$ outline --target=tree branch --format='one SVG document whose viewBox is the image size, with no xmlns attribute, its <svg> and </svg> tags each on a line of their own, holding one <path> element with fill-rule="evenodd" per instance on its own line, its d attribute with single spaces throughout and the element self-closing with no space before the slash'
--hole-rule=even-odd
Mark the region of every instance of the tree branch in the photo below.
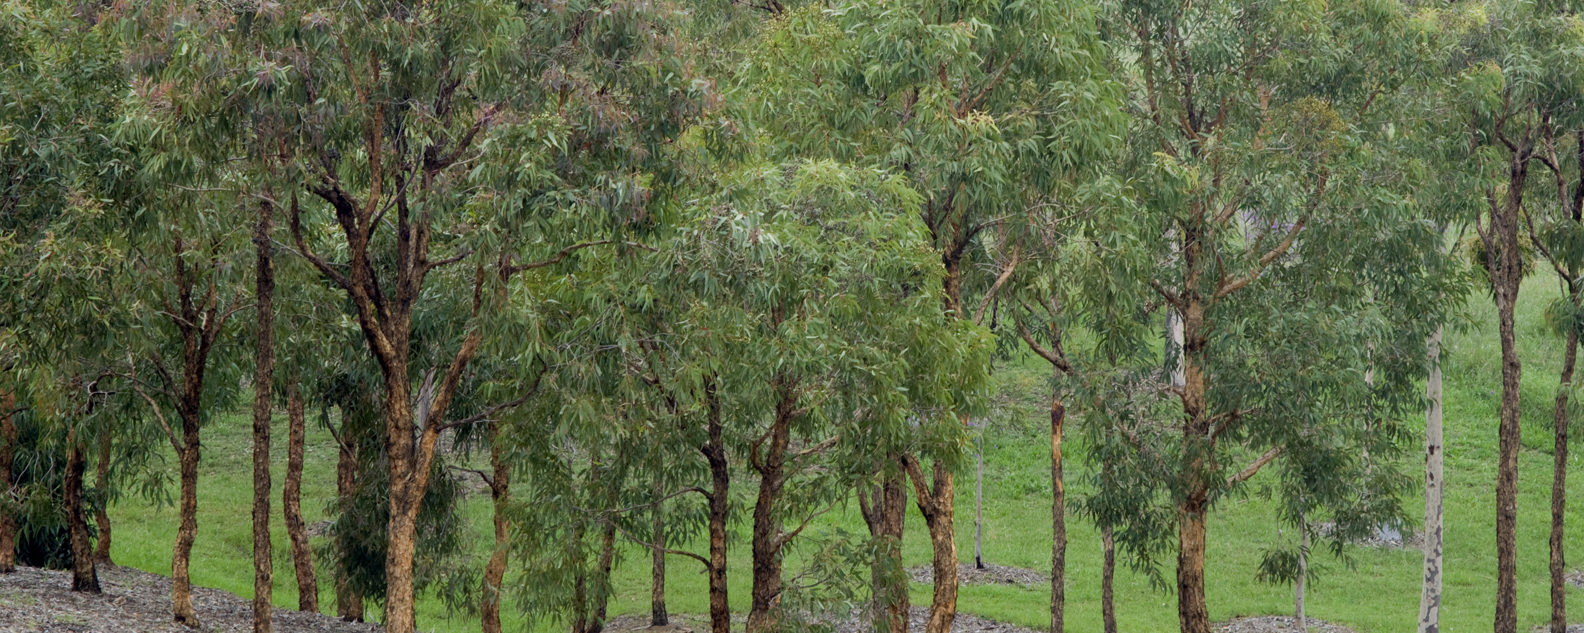
<svg viewBox="0 0 1584 633">
<path fill-rule="evenodd" d="M 1281 454 L 1282 450 L 1281 445 L 1270 449 L 1241 471 L 1230 477 L 1226 480 L 1226 485 L 1229 486 L 1245 481 L 1254 475 L 1267 464 Z"/>
</svg>

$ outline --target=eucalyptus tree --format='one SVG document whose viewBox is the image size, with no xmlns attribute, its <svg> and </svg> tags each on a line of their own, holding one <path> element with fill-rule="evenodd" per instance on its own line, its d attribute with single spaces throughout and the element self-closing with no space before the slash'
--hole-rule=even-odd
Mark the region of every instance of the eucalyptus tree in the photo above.
<svg viewBox="0 0 1584 633">
<path fill-rule="evenodd" d="M 1308 462 L 1329 454 L 1311 440 L 1342 418 L 1365 419 L 1366 405 L 1382 400 L 1358 380 L 1366 360 L 1361 353 L 1335 354 L 1313 345 L 1330 335 L 1364 344 L 1381 314 L 1368 308 L 1369 287 L 1339 280 L 1334 268 L 1423 225 L 1412 223 L 1402 196 L 1387 189 L 1391 173 L 1372 151 L 1391 140 L 1391 128 L 1378 105 L 1395 94 L 1414 51 L 1406 8 L 1382 3 L 1251 3 L 1235 1 L 1183 4 L 1120 1 L 1105 26 L 1130 52 L 1119 60 L 1133 88 L 1134 114 L 1127 168 L 1148 226 L 1136 238 L 1157 266 L 1141 279 L 1182 319 L 1184 343 L 1178 359 L 1186 380 L 1170 389 L 1179 399 L 1172 477 L 1161 483 L 1177 512 L 1177 585 L 1179 621 L 1184 632 L 1208 632 L 1204 574 L 1207 515 L 1217 501 L 1282 453 Z M 1348 430 L 1346 436 L 1377 448 L 1384 424 Z M 1376 495 L 1372 516 L 1393 514 L 1390 486 Z M 1335 319 L 1335 310 L 1358 310 L 1357 318 Z M 1346 498 L 1332 498 L 1340 512 L 1354 508 Z M 1337 479 L 1358 474 L 1355 468 L 1328 472 Z"/>
<path fill-rule="evenodd" d="M 1497 307 L 1502 356 L 1502 402 L 1500 411 L 1496 525 L 1497 565 L 1495 631 L 1516 631 L 1516 477 L 1521 435 L 1519 387 L 1522 369 L 1517 351 L 1514 314 L 1520 285 L 1528 269 L 1525 237 L 1539 238 L 1560 275 L 1572 274 L 1570 238 L 1572 195 L 1566 184 L 1565 166 L 1555 154 L 1558 137 L 1566 138 L 1579 124 L 1575 93 L 1584 67 L 1581 63 L 1579 35 L 1569 25 L 1577 18 L 1560 3 L 1542 2 L 1499 3 L 1471 2 L 1427 9 L 1425 22 L 1436 26 L 1445 45 L 1437 51 L 1446 79 L 1433 102 L 1444 124 L 1431 130 L 1445 140 L 1438 147 L 1444 164 L 1436 183 L 1445 197 L 1462 203 L 1451 205 L 1479 236 L 1474 255 Z M 1557 578 L 1563 562 L 1560 528 L 1553 520 L 1552 573 Z M 1558 580 L 1553 579 L 1553 627 L 1566 625 Z M 1554 176 L 1553 184 L 1530 183 L 1530 173 L 1537 162 L 1546 165 Z M 1534 208 L 1563 209 L 1560 213 L 1538 216 Z M 1560 421 L 1565 415 L 1565 399 L 1558 399 L 1556 413 Z M 1561 497 L 1553 496 L 1553 514 L 1561 517 Z M 1537 203 L 1532 198 L 1546 199 L 1548 189 L 1556 200 Z M 1565 435 L 1565 423 L 1557 431 Z"/>
<path fill-rule="evenodd" d="M 295 182 L 272 197 L 285 209 L 297 252 L 344 293 L 382 377 L 383 452 L 390 489 L 384 584 L 387 630 L 413 631 L 414 539 L 441 431 L 471 421 L 447 419 L 450 406 L 485 338 L 485 285 L 538 265 L 536 255 L 559 261 L 570 251 L 609 244 L 608 234 L 655 222 L 668 184 L 673 141 L 700 112 L 707 82 L 696 81 L 667 20 L 677 16 L 658 7 L 595 3 L 542 11 L 540 5 L 460 0 L 332 10 L 295 2 L 262 5 L 232 17 L 198 9 L 152 20 L 169 27 L 161 44 L 172 50 L 224 50 L 224 46 L 189 46 L 191 40 L 222 43 L 247 40 L 241 55 L 210 67 L 233 76 L 247 73 L 267 99 L 260 106 L 290 131 L 277 151 L 288 159 L 281 178 Z M 432 334 L 433 349 L 445 351 L 428 372 L 413 371 L 414 314 L 436 300 L 464 307 Z"/>
<path fill-rule="evenodd" d="M 918 210 L 943 265 L 942 311 L 958 319 L 970 320 L 975 312 L 970 293 L 992 284 L 978 277 L 979 240 L 987 229 L 1018 220 L 1035 193 L 1045 192 L 1105 139 L 1084 134 L 1094 128 L 1072 124 L 1107 115 L 1100 82 L 1102 61 L 1087 4 L 1057 0 L 966 5 L 921 0 L 902 4 L 858 1 L 793 10 L 766 28 L 751 60 L 754 101 L 776 150 L 791 155 L 820 155 L 897 172 L 924 198 Z M 915 456 L 901 455 L 931 536 L 935 588 L 928 632 L 948 631 L 955 616 L 957 560 L 954 538 L 952 454 L 941 454 L 927 474 Z"/>
</svg>

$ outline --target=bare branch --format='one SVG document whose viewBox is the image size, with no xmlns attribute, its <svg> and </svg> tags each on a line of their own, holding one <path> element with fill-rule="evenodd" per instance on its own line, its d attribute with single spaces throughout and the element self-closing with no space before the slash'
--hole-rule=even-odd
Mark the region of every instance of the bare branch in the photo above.
<svg viewBox="0 0 1584 633">
<path fill-rule="evenodd" d="M 1019 263 L 1019 246 L 1014 246 L 1012 252 L 1010 261 L 983 297 L 973 319 L 975 324 L 982 324 L 987 310 L 996 294 L 1013 274 Z"/>
<path fill-rule="evenodd" d="M 1227 479 L 1226 485 L 1230 486 L 1247 480 L 1253 476 L 1267 464 L 1281 454 L 1282 450 L 1281 445 L 1270 449 L 1241 471 Z"/>
</svg>

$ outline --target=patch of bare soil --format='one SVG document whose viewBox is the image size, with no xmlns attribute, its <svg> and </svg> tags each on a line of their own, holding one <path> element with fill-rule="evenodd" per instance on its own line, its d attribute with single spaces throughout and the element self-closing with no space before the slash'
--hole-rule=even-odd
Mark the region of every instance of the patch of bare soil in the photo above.
<svg viewBox="0 0 1584 633">
<path fill-rule="evenodd" d="M 1564 580 L 1567 584 L 1584 589 L 1584 571 L 1575 571 L 1564 575 Z"/>
<path fill-rule="evenodd" d="M 611 620 L 605 628 L 609 631 L 624 633 L 644 632 L 663 633 L 707 633 L 710 629 L 707 617 L 691 615 L 674 615 L 670 616 L 671 624 L 667 627 L 651 627 L 649 616 L 624 616 Z M 1039 633 L 1034 630 L 959 612 L 954 620 L 953 633 Z M 910 633 L 923 633 L 929 614 L 928 606 L 913 606 L 910 611 L 909 628 Z M 862 617 L 855 617 L 836 626 L 835 633 L 867 633 L 871 630 Z M 739 613 L 734 615 L 733 630 L 739 630 L 743 623 Z"/>
<path fill-rule="evenodd" d="M 654 633 L 682 633 L 705 632 L 709 631 L 709 623 L 707 618 L 688 615 L 671 615 L 668 619 L 670 624 L 663 626 L 652 626 L 650 615 L 637 616 L 633 615 L 614 618 L 606 623 L 606 630 L 621 633 L 644 631 Z"/>
<path fill-rule="evenodd" d="M 192 633 L 190 629 L 172 623 L 170 608 L 171 579 L 127 567 L 103 566 L 98 571 L 103 594 L 72 593 L 70 572 L 20 567 L 12 574 L 0 574 L 0 631 L 35 631 L 51 633 Z M 193 602 L 204 631 L 219 633 L 252 631 L 252 601 L 221 590 L 193 587 Z M 382 631 L 376 624 L 344 622 L 333 617 L 276 608 L 273 612 L 275 630 L 312 633 L 368 633 Z"/>
<path fill-rule="evenodd" d="M 964 563 L 959 566 L 958 575 L 959 585 L 979 584 L 988 585 L 1030 585 L 1050 582 L 1048 574 L 1038 571 L 1029 569 L 996 565 L 986 565 L 986 569 L 978 569 L 971 563 Z M 924 584 L 933 584 L 933 570 L 929 565 L 907 569 L 911 581 Z"/>
<path fill-rule="evenodd" d="M 1261 616 L 1240 618 L 1225 622 L 1214 624 L 1214 630 L 1218 633 L 1299 633 L 1296 618 L 1289 616 Z M 1312 633 L 1355 633 L 1352 629 L 1312 618 L 1307 620 L 1307 632 Z"/>
<path fill-rule="evenodd" d="M 1365 547 L 1396 549 L 1423 549 L 1424 545 L 1423 533 L 1405 533 L 1395 528 L 1384 526 L 1374 530 L 1370 536 L 1354 541 L 1357 545 Z M 1329 535 L 1334 527 L 1334 523 L 1326 522 L 1317 526 L 1322 535 Z"/>
</svg>

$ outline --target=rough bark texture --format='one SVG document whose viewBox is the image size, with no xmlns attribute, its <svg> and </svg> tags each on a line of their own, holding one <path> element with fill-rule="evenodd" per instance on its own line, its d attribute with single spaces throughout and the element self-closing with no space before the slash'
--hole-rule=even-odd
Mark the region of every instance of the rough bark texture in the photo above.
<svg viewBox="0 0 1584 633">
<path fill-rule="evenodd" d="M 1179 475 L 1184 490 L 1183 497 L 1178 501 L 1179 543 L 1177 578 L 1179 622 L 1182 633 L 1209 633 L 1210 629 L 1206 600 L 1204 576 L 1206 545 L 1206 523 L 1215 448 L 1207 408 L 1207 387 L 1205 369 L 1202 364 L 1209 342 L 1206 326 L 1206 304 L 1195 288 L 1196 281 L 1189 284 L 1185 308 L 1181 314 L 1184 337 L 1181 358 L 1184 380 L 1179 392 L 1183 407 L 1183 452 Z M 1196 271 L 1203 265 L 1199 232 L 1185 229 L 1183 252 L 1186 269 Z"/>
<path fill-rule="evenodd" d="M 12 473 L 14 450 L 19 435 L 12 416 L 16 406 L 15 393 L 7 392 L 0 396 L 0 423 L 0 503 L 9 503 L 15 500 L 12 488 Z M 0 573 L 9 573 L 15 571 L 15 550 L 16 524 L 14 516 L 0 505 Z"/>
<path fill-rule="evenodd" d="M 782 547 L 785 542 L 778 505 L 785 482 L 785 465 L 791 433 L 792 413 L 795 406 L 795 389 L 778 381 L 776 387 L 783 394 L 778 402 L 774 421 L 769 432 L 766 451 L 761 455 L 754 451 L 753 466 L 760 476 L 759 493 L 754 507 L 752 533 L 752 558 L 753 572 L 750 607 L 746 630 L 751 633 L 770 630 L 776 626 L 778 618 L 775 612 L 779 604 L 782 588 Z"/>
<path fill-rule="evenodd" d="M 1065 587 L 1065 560 L 1067 545 L 1065 513 L 1065 491 L 1064 486 L 1062 444 L 1065 418 L 1065 408 L 1058 392 L 1053 391 L 1050 409 L 1051 477 L 1053 488 L 1052 511 L 1052 528 L 1053 532 L 1051 586 L 1052 593 L 1050 606 L 1051 628 L 1052 633 L 1062 633 L 1064 629 Z"/>
<path fill-rule="evenodd" d="M 614 559 L 614 549 L 616 526 L 612 520 L 607 519 L 602 523 L 601 544 L 597 563 L 595 580 L 593 590 L 593 608 L 587 633 L 602 633 L 606 624 L 609 599 L 612 592 L 612 580 L 611 575 Z"/>
<path fill-rule="evenodd" d="M 266 202 L 260 204 L 258 221 L 253 239 L 257 251 L 255 300 L 257 344 L 254 389 L 252 450 L 253 454 L 253 488 L 252 531 L 254 572 L 253 627 L 254 633 L 268 633 L 272 631 L 273 565 L 270 534 L 271 448 L 271 416 L 273 393 L 273 318 L 274 275 L 270 235 L 273 218 L 273 205 Z"/>
<path fill-rule="evenodd" d="M 955 621 L 958 584 L 958 560 L 955 546 L 953 518 L 954 498 L 953 478 L 951 473 L 939 459 L 933 463 L 931 480 L 927 482 L 916 457 L 905 453 L 901 459 L 915 489 L 916 503 L 924 518 L 931 542 L 932 552 L 933 593 L 930 615 L 925 627 L 925 633 L 950 633 Z"/>
<path fill-rule="evenodd" d="M 1443 502 L 1442 383 L 1439 354 L 1441 331 L 1439 326 L 1430 337 L 1427 346 L 1430 367 L 1426 385 L 1427 408 L 1426 421 L 1424 552 L 1423 586 L 1417 627 L 1418 633 L 1439 633 L 1439 614 L 1442 597 L 1443 527 Z"/>
<path fill-rule="evenodd" d="M 305 404 L 298 392 L 293 388 L 288 398 L 288 430 L 287 467 L 283 487 L 283 520 L 290 541 L 292 557 L 299 596 L 298 610 L 315 613 L 319 612 L 318 599 L 318 587 L 309 540 L 301 511 L 301 482 L 304 459 L 306 421 L 304 408 Z"/>
<path fill-rule="evenodd" d="M 1182 633 L 1209 633 L 1210 629 L 1206 603 L 1204 580 L 1205 541 L 1206 537 L 1204 503 L 1189 503 L 1179 505 L 1179 546 L 1177 576 L 1179 619 Z"/>
<path fill-rule="evenodd" d="M 1507 197 L 1499 204 L 1492 196 L 1489 230 L 1482 232 L 1487 252 L 1495 256 L 1488 267 L 1497 305 L 1502 364 L 1502 399 L 1500 411 L 1496 528 L 1497 540 L 1497 594 L 1494 624 L 1494 633 L 1517 633 L 1516 584 L 1516 529 L 1517 465 L 1521 439 L 1520 396 L 1521 368 L 1516 345 L 1514 312 L 1522 279 L 1518 233 L 1523 191 L 1527 173 L 1529 149 L 1515 154 L 1510 170 Z"/>
<path fill-rule="evenodd" d="M 491 421 L 489 432 L 490 436 L 492 476 L 489 483 L 493 505 L 493 523 L 495 539 L 495 546 L 485 569 L 481 594 L 480 614 L 483 633 L 501 633 L 502 629 L 500 618 L 500 590 L 503 583 L 510 543 L 510 525 L 506 514 L 509 501 L 510 467 L 505 458 L 506 452 L 498 421 Z"/>
<path fill-rule="evenodd" d="M 173 550 L 172 569 L 172 612 L 174 622 L 193 628 L 201 628 L 192 603 L 189 563 L 197 528 L 196 512 L 197 504 L 197 468 L 200 456 L 199 434 L 196 410 L 190 418 L 185 412 L 182 417 L 184 442 L 179 459 L 180 480 L 179 525 Z"/>
<path fill-rule="evenodd" d="M 88 531 L 84 495 L 85 460 L 82 449 L 74 440 L 75 429 L 68 436 L 68 449 L 63 496 L 68 518 L 69 541 L 73 557 L 73 591 L 100 594 L 101 590 L 93 560 L 91 538 Z"/>
<path fill-rule="evenodd" d="M 706 383 L 706 398 L 708 409 L 707 430 L 708 440 L 701 450 L 708 463 L 711 474 L 712 486 L 708 501 L 709 560 L 708 568 L 709 602 L 711 633 L 730 633 L 730 609 L 728 601 L 726 540 L 730 483 L 730 476 L 724 443 L 720 403 L 712 380 Z"/>
<path fill-rule="evenodd" d="M 343 435 L 339 442 L 337 470 L 337 486 L 338 498 L 342 504 L 348 503 L 355 491 L 358 457 L 355 445 L 351 444 Z M 352 588 L 343 571 L 338 569 L 335 578 L 335 586 L 337 605 L 337 614 L 342 620 L 352 622 L 362 622 L 364 618 L 364 608 L 362 596 Z M 342 511 L 347 511 L 343 506 Z"/>
<path fill-rule="evenodd" d="M 876 630 L 892 633 L 907 633 L 909 621 L 908 581 L 902 570 L 901 546 L 906 506 L 906 490 L 902 474 L 894 473 L 885 476 L 880 485 L 865 493 L 859 492 L 860 508 L 871 536 L 879 542 L 882 552 L 871 568 L 872 616 L 878 620 L 883 618 L 884 626 L 877 622 Z"/>
<path fill-rule="evenodd" d="M 98 529 L 97 540 L 93 556 L 96 564 L 103 565 L 112 565 L 111 552 L 113 536 L 112 527 L 107 510 L 108 502 L 95 508 L 95 521 Z M 112 433 L 107 429 L 99 438 L 98 457 L 95 472 L 95 488 L 102 492 L 109 489 L 109 471 L 113 454 Z"/>
<path fill-rule="evenodd" d="M 1554 424 L 1555 436 L 1550 538 L 1550 553 L 1549 568 L 1551 579 L 1551 629 L 1553 633 L 1566 633 L 1565 580 L 1564 530 L 1568 449 L 1568 433 L 1570 422 L 1567 412 L 1568 398 L 1577 358 L 1578 334 L 1576 330 L 1570 329 L 1567 339 L 1564 361 L 1560 377 L 1560 384 L 1554 408 Z"/>
<path fill-rule="evenodd" d="M 1109 524 L 1102 528 L 1103 563 L 1101 585 L 1101 607 L 1104 633 L 1117 633 L 1117 628 L 1114 599 L 1115 545 L 1112 528 Z"/>
<path fill-rule="evenodd" d="M 651 600 L 651 626 L 664 626 L 669 624 L 665 594 L 666 554 L 664 550 L 668 545 L 665 523 L 664 502 L 660 500 L 664 493 L 661 478 L 657 476 L 655 490 L 656 501 L 652 513 L 651 540 L 656 547 L 652 549 Z"/>
</svg>

